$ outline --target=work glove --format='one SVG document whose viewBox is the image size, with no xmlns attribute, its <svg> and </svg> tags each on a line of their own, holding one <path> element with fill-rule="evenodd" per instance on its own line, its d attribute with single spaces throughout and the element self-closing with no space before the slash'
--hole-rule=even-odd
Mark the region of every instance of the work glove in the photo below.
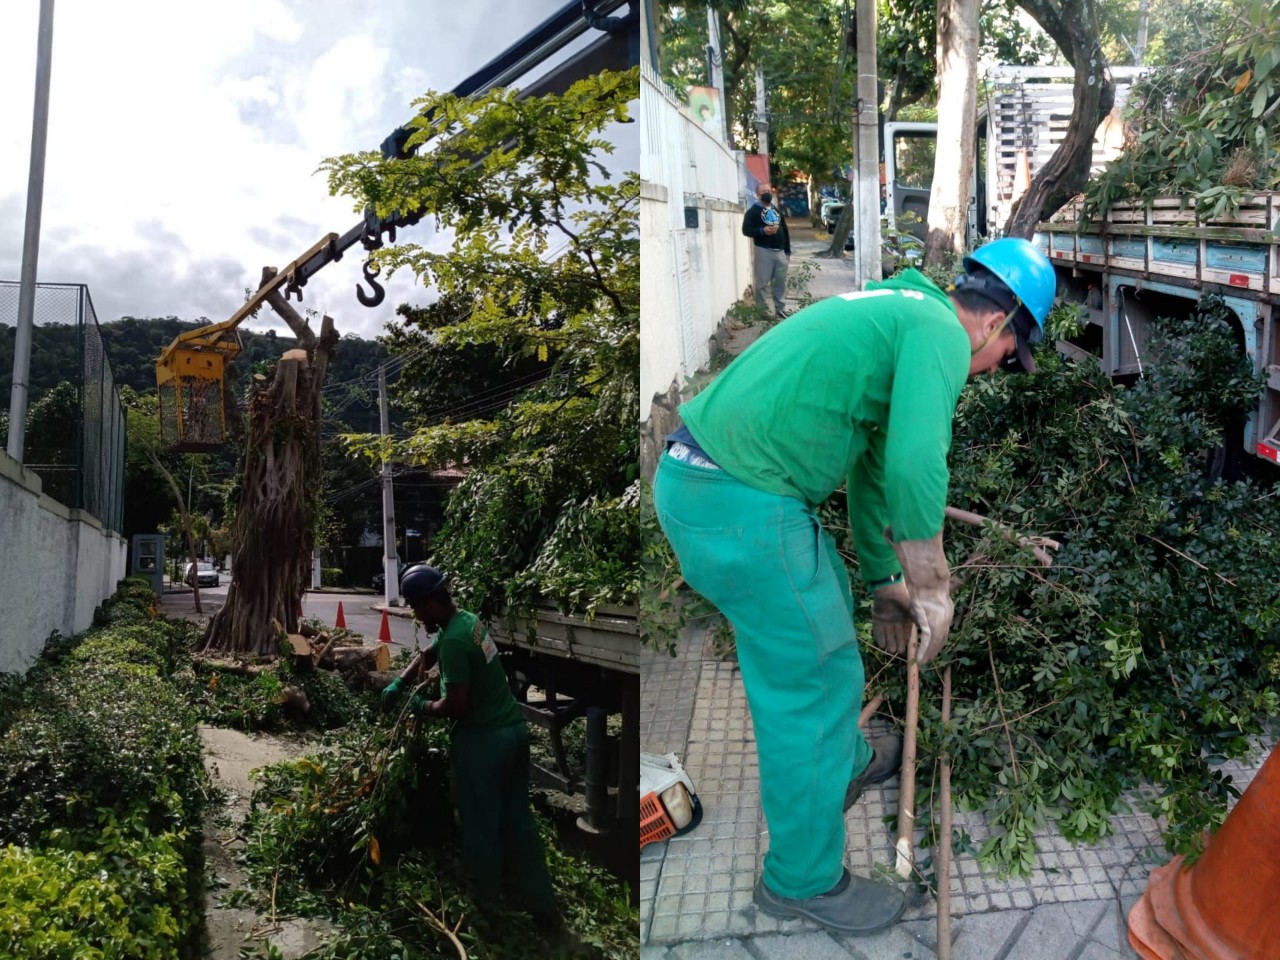
<svg viewBox="0 0 1280 960">
<path fill-rule="evenodd" d="M 409 706 L 410 712 L 417 715 L 421 715 L 429 701 L 427 697 L 416 693 L 410 697 Z"/>
<path fill-rule="evenodd" d="M 381 698 L 381 702 L 384 708 L 393 704 L 399 696 L 404 687 L 404 683 L 403 678 L 397 677 L 382 691 Z"/>
<path fill-rule="evenodd" d="M 903 571 L 905 583 L 910 599 L 910 614 L 918 629 L 917 662 L 923 665 L 931 661 L 946 642 L 953 616 L 953 605 L 950 595 L 950 575 L 944 551 L 941 532 L 927 540 L 916 540 L 893 543 L 890 532 L 886 531 Z"/>
<path fill-rule="evenodd" d="M 910 607 L 910 595 L 904 582 L 900 580 L 879 587 L 873 591 L 872 636 L 877 646 L 891 655 L 906 655 L 910 634 L 914 621 Z"/>
</svg>

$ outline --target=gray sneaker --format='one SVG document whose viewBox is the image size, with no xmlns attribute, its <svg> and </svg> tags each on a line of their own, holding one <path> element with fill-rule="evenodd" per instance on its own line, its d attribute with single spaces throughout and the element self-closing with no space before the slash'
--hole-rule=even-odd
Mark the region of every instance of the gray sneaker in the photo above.
<svg viewBox="0 0 1280 960">
<path fill-rule="evenodd" d="M 846 869 L 840 882 L 829 892 L 810 898 L 796 899 L 780 897 L 768 889 L 762 878 L 756 884 L 753 900 L 761 910 L 773 916 L 785 918 L 800 917 L 814 921 L 831 932 L 851 936 L 860 936 L 874 934 L 894 924 L 904 912 L 906 897 L 896 886 L 853 875 Z"/>
<path fill-rule="evenodd" d="M 873 757 L 864 770 L 850 781 L 847 788 L 843 808 L 846 812 L 858 800 L 866 787 L 886 780 L 900 773 L 902 758 L 902 735 L 895 732 L 870 740 L 870 745 L 873 749 Z"/>
</svg>

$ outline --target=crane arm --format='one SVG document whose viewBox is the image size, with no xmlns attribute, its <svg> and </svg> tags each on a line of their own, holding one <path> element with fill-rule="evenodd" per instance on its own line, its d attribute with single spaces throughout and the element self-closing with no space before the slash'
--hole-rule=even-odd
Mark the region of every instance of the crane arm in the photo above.
<svg viewBox="0 0 1280 960">
<path fill-rule="evenodd" d="M 460 96 L 480 94 L 515 81 L 589 31 L 601 31 L 601 36 L 522 90 L 520 96 L 538 96 L 566 90 L 574 81 L 620 62 L 637 63 L 639 58 L 639 0 L 572 0 L 511 47 L 458 84 L 452 92 Z M 230 359 L 240 348 L 232 334 L 242 321 L 256 312 L 271 294 L 283 287 L 286 299 L 302 299 L 302 289 L 309 279 L 330 263 L 342 258 L 345 252 L 359 242 L 369 254 L 383 246 L 383 234 L 394 244 L 397 228 L 417 224 L 425 211 L 379 217 L 369 208 L 362 220 L 340 235 L 331 232 L 265 283 L 227 320 L 178 335 L 161 356 L 157 366 L 164 365 L 178 348 L 217 349 Z M 364 306 L 375 307 L 385 299 L 385 290 L 377 280 L 379 268 L 367 259 L 362 270 L 371 294 L 357 284 L 357 298 Z M 413 131 L 407 126 L 400 126 L 380 146 L 386 159 L 404 158 L 417 150 L 405 146 Z M 628 8 L 626 16 L 610 16 L 624 6 Z"/>
</svg>

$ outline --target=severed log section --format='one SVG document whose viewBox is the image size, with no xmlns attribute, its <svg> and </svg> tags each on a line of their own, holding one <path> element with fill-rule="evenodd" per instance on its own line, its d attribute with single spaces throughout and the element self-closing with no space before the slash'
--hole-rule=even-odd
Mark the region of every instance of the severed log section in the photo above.
<svg viewBox="0 0 1280 960">
<path fill-rule="evenodd" d="M 312 520 L 321 471 L 319 440 L 321 391 L 324 373 L 338 340 L 331 317 L 324 317 L 318 340 L 303 321 L 278 295 L 268 301 L 288 309 L 280 314 L 307 349 L 289 350 L 278 363 L 273 378 L 255 379 L 248 400 L 248 424 L 243 452 L 239 504 L 234 527 L 234 578 L 223 607 L 211 620 L 204 635 L 203 652 L 249 657 L 277 654 L 286 634 L 298 634 L 301 596 L 309 583 L 314 536 Z M 263 273 L 264 285 L 275 273 L 269 267 Z"/>
</svg>

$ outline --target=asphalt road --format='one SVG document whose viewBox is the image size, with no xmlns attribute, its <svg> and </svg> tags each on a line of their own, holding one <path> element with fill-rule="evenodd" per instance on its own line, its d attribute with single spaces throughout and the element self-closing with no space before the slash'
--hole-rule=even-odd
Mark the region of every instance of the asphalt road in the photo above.
<svg viewBox="0 0 1280 960">
<path fill-rule="evenodd" d="M 303 596 L 302 607 L 304 618 L 319 618 L 326 627 L 335 625 L 338 607 L 341 601 L 347 628 L 363 635 L 370 641 L 378 640 L 383 615 L 371 609 L 375 603 L 381 603 L 382 597 L 375 595 L 363 594 L 308 593 Z M 419 645 L 425 644 L 426 638 L 421 628 L 411 619 L 393 615 L 387 617 L 394 650 L 402 646 L 414 647 L 416 632 Z M 164 611 L 171 616 L 189 615 L 194 611 L 192 591 L 185 587 L 182 592 L 166 592 L 163 602 Z M 213 613 L 224 603 L 229 583 L 224 579 L 220 587 L 203 587 L 200 592 L 205 615 Z"/>
</svg>

